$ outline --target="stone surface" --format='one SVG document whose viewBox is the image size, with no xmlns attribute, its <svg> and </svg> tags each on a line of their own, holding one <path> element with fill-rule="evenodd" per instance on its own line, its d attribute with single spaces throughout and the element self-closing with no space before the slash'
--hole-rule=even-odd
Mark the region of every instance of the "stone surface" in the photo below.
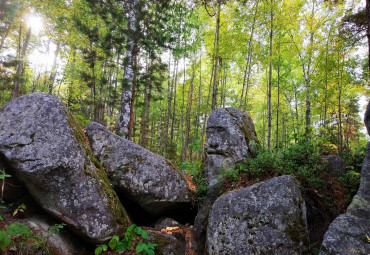
<svg viewBox="0 0 370 255">
<path fill-rule="evenodd" d="M 326 171 L 330 174 L 336 177 L 338 177 L 343 174 L 345 173 L 346 164 L 345 163 L 341 156 L 333 154 L 329 155 L 324 155 L 320 157 L 327 165 L 326 166 Z"/>
<path fill-rule="evenodd" d="M 65 255 L 86 254 L 88 253 L 82 244 L 63 227 L 57 234 L 52 232 L 49 227 L 56 224 L 53 220 L 48 218 L 46 220 L 44 216 L 36 216 L 28 219 L 24 219 L 23 222 L 28 225 L 33 233 L 38 236 L 44 239 L 48 250 L 50 254 L 57 255 Z"/>
<path fill-rule="evenodd" d="M 166 229 L 166 227 L 179 227 L 180 225 L 180 223 L 173 219 L 169 218 L 162 218 L 158 220 L 157 221 L 154 226 L 154 228 L 159 229 Z"/>
<path fill-rule="evenodd" d="M 364 122 L 368 133 L 370 136 L 370 102 L 369 102 L 366 109 L 364 117 Z"/>
<path fill-rule="evenodd" d="M 181 238 L 175 237 L 174 235 L 168 234 L 163 234 L 159 232 L 151 230 L 147 230 L 149 239 L 147 240 L 158 245 L 155 248 L 155 254 L 168 255 L 181 255 L 185 254 L 186 246 L 185 237 Z"/>
<path fill-rule="evenodd" d="M 220 176 L 220 169 L 222 168 L 226 171 L 233 169 L 236 163 L 243 161 L 247 157 L 254 157 L 256 154 L 256 148 L 258 141 L 255 131 L 253 121 L 247 113 L 242 112 L 236 108 L 220 108 L 212 111 L 207 123 L 206 137 L 205 150 L 206 154 L 205 167 L 206 177 L 210 186 L 214 185 L 217 183 Z"/>
<path fill-rule="evenodd" d="M 248 187 L 225 194 L 218 198 L 213 205 L 209 216 L 207 234 L 207 248 L 209 254 L 308 254 L 308 236 L 306 225 L 305 204 L 297 181 L 291 176 L 280 176 Z"/>
<path fill-rule="evenodd" d="M 370 234 L 370 143 L 369 141 L 367 148 L 363 165 L 361 172 L 361 178 L 359 190 L 354 197 L 345 214 L 338 216 L 331 224 L 328 230 L 325 234 L 320 254 L 322 255 L 333 254 L 369 254 L 370 248 L 370 243 L 367 238 Z"/>
<path fill-rule="evenodd" d="M 158 215 L 165 212 L 175 210 L 180 210 L 184 206 L 190 205 L 191 199 L 191 192 L 186 182 L 184 175 L 176 166 L 166 159 L 147 150 L 138 145 L 107 130 L 101 125 L 97 123 L 90 123 L 86 128 L 86 132 L 89 138 L 93 153 L 99 160 L 104 167 L 111 182 L 118 193 L 128 197 L 137 203 L 149 213 L 153 215 Z"/>
<path fill-rule="evenodd" d="M 129 224 L 127 216 L 116 194 L 111 187 L 106 174 L 94 157 L 86 144 L 83 132 L 73 117 L 59 99 L 50 95 L 42 93 L 35 93 L 15 99 L 0 110 L 0 155 L 11 168 L 19 180 L 23 181 L 28 190 L 45 211 L 64 222 L 79 235 L 91 242 L 98 243 L 110 239 L 114 234 L 121 235 Z"/>
</svg>

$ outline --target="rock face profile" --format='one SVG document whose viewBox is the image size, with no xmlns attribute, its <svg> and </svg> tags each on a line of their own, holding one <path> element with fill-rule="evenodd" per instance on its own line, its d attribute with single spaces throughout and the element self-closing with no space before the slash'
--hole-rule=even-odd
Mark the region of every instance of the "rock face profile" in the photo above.
<svg viewBox="0 0 370 255">
<path fill-rule="evenodd" d="M 205 165 L 206 177 L 210 186 L 217 184 L 221 168 L 225 170 L 225 171 L 233 169 L 236 163 L 243 161 L 246 157 L 254 157 L 256 154 L 256 146 L 258 142 L 253 122 L 249 115 L 235 108 L 220 108 L 213 111 L 210 116 L 207 123 L 205 148 L 206 156 Z"/>
<path fill-rule="evenodd" d="M 31 194 L 44 210 L 66 224 L 71 229 L 88 241 L 98 243 L 108 240 L 115 234 L 119 235 L 123 234 L 129 224 L 128 217 L 117 196 L 113 190 L 104 171 L 94 157 L 86 144 L 84 135 L 80 127 L 59 99 L 50 95 L 42 93 L 36 93 L 17 98 L 0 110 L 0 156 L 10 168 L 19 180 L 23 182 Z"/>
<path fill-rule="evenodd" d="M 97 123 L 91 123 L 85 128 L 94 154 L 99 160 L 104 167 L 111 182 L 115 190 L 119 193 L 129 197 L 132 200 L 137 203 L 149 213 L 153 215 L 157 215 L 168 210 L 179 209 L 186 204 L 190 204 L 191 198 L 191 192 L 181 171 L 173 164 L 162 157 L 153 153 L 126 139 L 118 136 L 111 132 L 106 130 L 103 126 Z"/>
<path fill-rule="evenodd" d="M 220 173 L 221 169 L 226 171 L 234 168 L 235 164 L 244 160 L 249 157 L 255 157 L 258 141 L 253 122 L 250 116 L 246 113 L 242 112 L 236 108 L 220 108 L 213 111 L 210 116 L 207 123 L 205 150 L 205 174 L 208 181 L 209 188 L 209 192 L 200 209 L 195 219 L 194 226 L 194 239 L 193 248 L 199 253 L 203 253 L 206 240 L 206 232 L 208 216 L 212 205 L 219 195 Z"/>
<path fill-rule="evenodd" d="M 304 254 L 308 254 L 308 234 L 306 228 L 305 204 L 298 183 L 294 177 L 287 175 L 273 178 L 264 182 L 253 185 L 249 187 L 227 193 L 218 198 L 213 205 L 208 219 L 207 240 L 207 244 L 208 254 Z"/>
</svg>

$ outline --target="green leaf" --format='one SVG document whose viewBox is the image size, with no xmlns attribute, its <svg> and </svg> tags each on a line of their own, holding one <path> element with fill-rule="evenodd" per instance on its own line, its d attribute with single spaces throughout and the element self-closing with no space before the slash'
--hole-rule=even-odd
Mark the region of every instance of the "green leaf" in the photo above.
<svg viewBox="0 0 370 255">
<path fill-rule="evenodd" d="M 147 231 L 143 230 L 141 234 L 141 235 L 146 241 L 148 239 L 148 235 Z"/>
<path fill-rule="evenodd" d="M 146 249 L 146 245 L 140 241 L 137 246 L 136 249 L 136 253 L 139 253 L 143 251 L 145 246 Z"/>
<path fill-rule="evenodd" d="M 114 235 L 110 241 L 108 245 L 109 246 L 111 250 L 115 250 L 119 242 L 119 237 L 115 235 Z"/>
<path fill-rule="evenodd" d="M 122 252 L 126 250 L 127 248 L 127 243 L 122 240 L 122 241 L 119 242 L 115 250 L 117 252 Z"/>
<path fill-rule="evenodd" d="M 95 250 L 95 255 L 100 255 L 102 253 L 103 249 L 103 247 L 102 246 L 98 246 Z"/>
</svg>

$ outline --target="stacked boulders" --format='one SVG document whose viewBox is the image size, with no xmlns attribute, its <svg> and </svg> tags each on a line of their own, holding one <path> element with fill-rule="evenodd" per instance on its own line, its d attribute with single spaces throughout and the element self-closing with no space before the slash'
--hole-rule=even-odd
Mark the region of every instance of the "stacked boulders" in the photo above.
<svg viewBox="0 0 370 255">
<path fill-rule="evenodd" d="M 105 130 L 100 124 L 92 123 L 87 127 L 89 137 L 87 138 L 81 128 L 60 99 L 44 93 L 36 93 L 14 99 L 0 111 L 0 156 L 1 166 L 24 186 L 45 212 L 64 224 L 85 242 L 95 245 L 107 241 L 114 235 L 123 236 L 128 226 L 132 223 L 126 209 L 117 194 L 130 198 L 153 217 L 165 216 L 169 212 L 191 206 L 192 193 L 182 172 L 169 161 L 125 139 Z M 38 217 L 24 220 L 36 232 L 43 233 L 47 227 Z M 67 246 L 62 244 L 60 254 L 72 254 Z M 182 242 L 177 242 L 176 250 L 184 250 L 181 246 Z M 172 246 L 164 245 L 162 248 L 169 252 Z M 152 232 L 153 241 L 161 237 Z M 69 241 L 56 240 L 55 244 L 64 243 Z M 53 244 L 51 238 L 49 244 Z"/>
</svg>

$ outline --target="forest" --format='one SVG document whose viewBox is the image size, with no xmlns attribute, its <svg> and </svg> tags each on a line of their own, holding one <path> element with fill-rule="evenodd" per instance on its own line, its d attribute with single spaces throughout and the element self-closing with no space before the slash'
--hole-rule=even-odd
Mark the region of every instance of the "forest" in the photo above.
<svg viewBox="0 0 370 255">
<path fill-rule="evenodd" d="M 53 183 L 62 172 L 81 172 L 88 184 L 83 191 L 75 189 L 74 177 L 56 191 L 60 203 L 64 194 L 78 194 L 82 204 L 73 201 L 66 207 L 63 203 L 61 216 L 51 228 L 57 234 L 66 224 L 91 249 L 100 254 L 108 249 L 119 252 L 122 245 L 133 254 L 132 242 L 138 247 L 135 253 L 152 254 L 159 241 L 147 242 L 149 232 L 153 235 L 166 232 L 167 228 L 150 229 L 158 218 L 178 210 L 174 217 L 184 226 L 167 231 L 180 231 L 187 239 L 186 254 L 204 254 L 205 248 L 211 254 L 250 254 L 218 250 L 223 242 L 211 235 L 221 230 L 212 225 L 212 217 L 219 217 L 209 210 L 221 193 L 232 201 L 231 191 L 241 192 L 252 185 L 260 185 L 273 201 L 288 204 L 291 189 L 296 197 L 290 209 L 302 202 L 307 204 L 307 224 L 301 226 L 301 208 L 296 209 L 290 218 L 298 217 L 294 224 L 303 228 L 297 230 L 286 227 L 289 236 L 304 246 L 291 245 L 290 250 L 298 249 L 296 254 L 331 254 L 324 237 L 325 233 L 334 234 L 325 239 L 347 244 L 360 252 L 370 246 L 368 212 L 356 208 L 368 208 L 369 150 L 365 156 L 370 120 L 369 106 L 364 120 L 365 108 L 369 101 L 370 39 L 370 1 L 350 0 L 46 0 L 0 0 L 0 179 L 2 183 L 0 213 L 0 249 L 14 254 L 12 233 L 23 232 L 17 238 L 26 236 L 27 255 L 31 233 L 21 229 L 23 225 L 4 225 L 3 216 L 9 224 L 23 218 L 26 207 L 23 202 L 13 207 L 6 202 L 6 180 L 15 175 L 47 213 L 55 209 L 43 204 L 46 183 Z M 234 126 L 226 126 L 243 137 L 227 150 L 238 151 L 246 140 L 247 149 L 240 159 L 229 153 L 211 151 L 213 132 L 222 129 L 223 117 L 240 121 Z M 359 213 L 349 226 L 356 226 L 364 236 L 353 240 L 336 234 L 329 225 L 347 211 L 347 215 Z M 145 176 L 144 190 L 135 191 L 135 187 L 120 187 L 118 179 L 130 171 L 135 172 L 134 182 Z M 112 218 L 115 235 L 103 233 L 94 221 L 105 207 L 103 221 Z M 216 195 L 208 174 L 211 168 L 216 168 L 222 192 Z M 156 181 L 163 184 L 158 192 L 167 191 L 158 203 L 158 194 L 152 195 L 153 205 L 140 199 L 158 188 Z M 42 178 L 29 177 L 31 183 L 22 175 L 30 169 L 28 163 L 45 174 Z M 63 166 L 51 153 L 64 155 L 66 147 L 75 155 Z M 85 231 L 78 221 L 90 217 L 91 231 Z M 67 220 L 69 208 L 76 208 L 76 222 Z M 328 170 L 330 158 L 340 158 L 332 170 Z M 85 203 L 95 198 L 100 204 L 92 209 Z M 48 249 L 50 227 L 41 247 Z M 90 189 L 95 178 L 101 180 L 94 193 Z M 37 116 L 33 111 L 39 103 L 43 115 Z M 275 194 L 274 185 L 288 188 Z M 39 191 L 34 189 L 39 179 L 44 180 Z M 48 166 L 57 178 L 44 173 Z M 114 160 L 116 147 L 123 151 Z M 89 208 L 84 215 L 77 215 L 85 207 Z M 58 122 L 58 117 L 67 119 L 67 123 Z M 285 213 L 278 212 L 276 217 L 287 217 Z M 97 148 L 102 144 L 107 147 L 107 151 Z M 46 106 L 41 104 L 42 99 L 51 103 Z M 122 229 L 128 230 L 121 241 Z M 276 250 L 263 243 L 260 247 Z M 232 160 L 229 170 L 224 163 Z M 268 206 L 259 205 L 263 213 Z M 247 239 L 250 246 L 257 240 Z M 121 176 L 110 175 L 121 170 Z M 170 192 L 176 199 L 166 197 Z M 84 162 L 81 166 L 70 162 Z M 246 239 L 235 244 L 247 243 Z M 190 246 L 192 239 L 197 246 Z M 224 206 L 219 203 L 215 210 Z"/>
<path fill-rule="evenodd" d="M 207 118 L 212 110 L 222 107 L 236 107 L 247 112 L 252 116 L 262 146 L 267 149 L 277 151 L 288 146 L 294 138 L 309 133 L 311 137 L 322 144 L 335 147 L 339 151 L 353 151 L 364 143 L 363 126 L 361 117 L 366 99 L 368 72 L 366 32 L 366 17 L 363 1 L 299 1 L 226 1 L 222 0 L 206 1 L 125 1 L 59 0 L 55 1 L 39 0 L 1 0 L 0 41 L 0 107 L 19 96 L 39 91 L 56 95 L 64 101 L 83 127 L 90 121 L 98 122 L 150 150 L 180 162 L 192 162 L 201 159 Z"/>
</svg>

